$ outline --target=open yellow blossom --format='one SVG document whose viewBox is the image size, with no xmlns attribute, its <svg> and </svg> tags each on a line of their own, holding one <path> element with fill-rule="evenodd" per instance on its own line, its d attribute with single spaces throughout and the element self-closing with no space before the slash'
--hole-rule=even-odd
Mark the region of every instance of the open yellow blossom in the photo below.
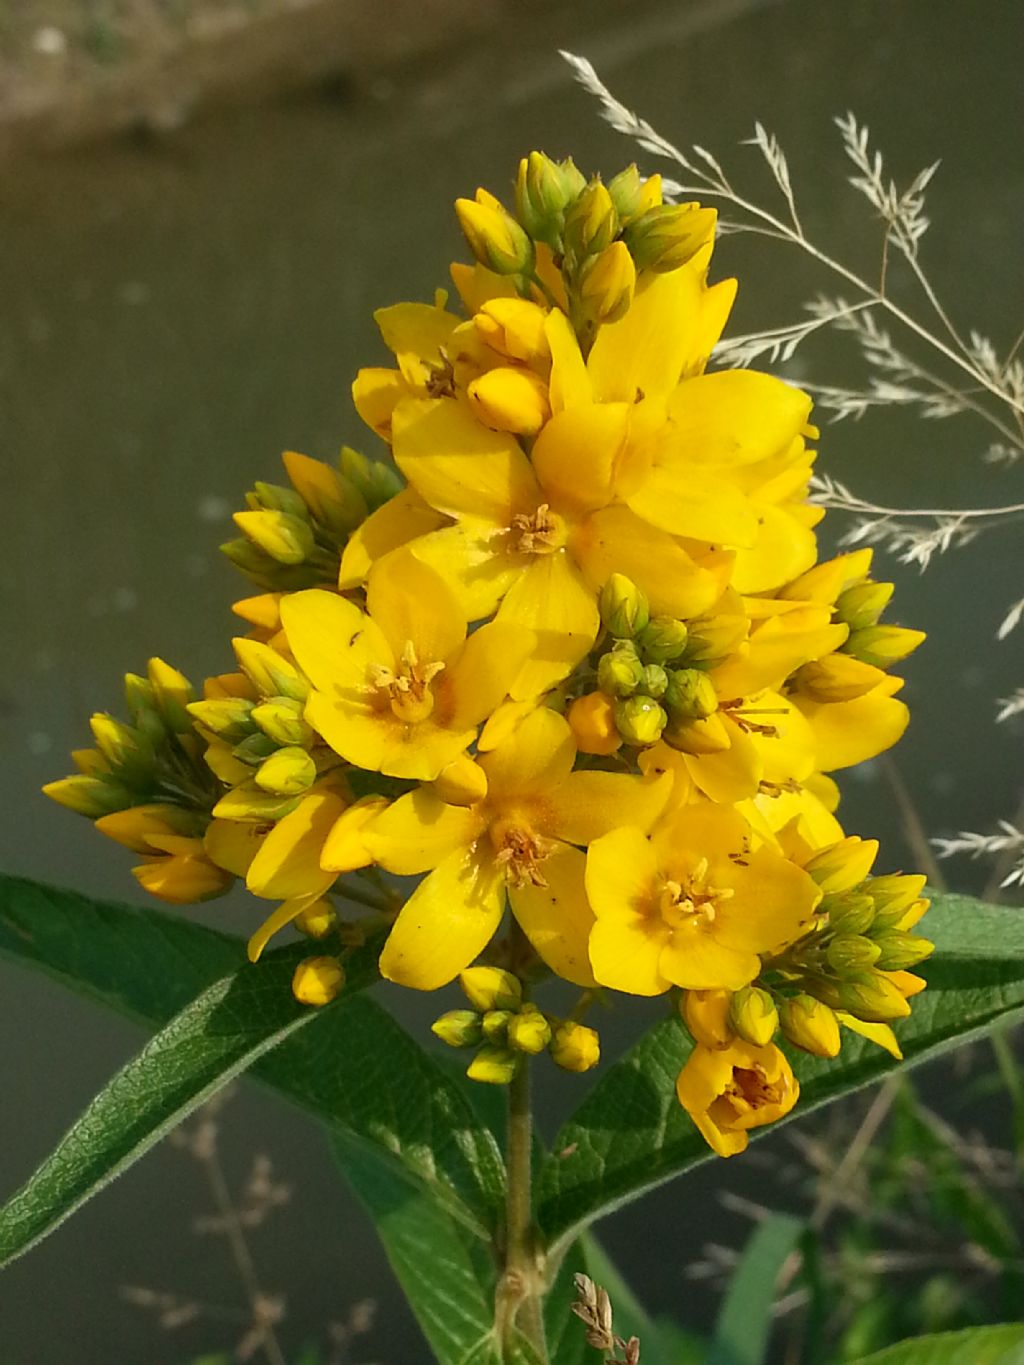
<svg viewBox="0 0 1024 1365">
<path fill-rule="evenodd" d="M 794 940 L 807 928 L 821 892 L 805 872 L 766 844 L 753 849 L 750 827 L 734 810 L 709 803 L 673 808 L 648 837 L 632 823 L 594 840 L 587 853 L 586 890 L 597 921 L 590 939 L 590 958 L 596 979 L 603 985 L 640 995 L 658 995 L 674 985 L 694 990 L 737 990 L 755 979 L 760 969 L 760 956 Z"/>
<path fill-rule="evenodd" d="M 696 1045 L 679 1075 L 676 1086 L 678 1098 L 711 1148 L 720 1156 L 727 1157 L 744 1151 L 747 1147 L 749 1130 L 779 1120 L 791 1111 L 799 1096 L 799 1085 L 785 1056 L 776 1045 L 754 1046 L 737 1039 L 720 1049 Z"/>
<path fill-rule="evenodd" d="M 361 838 L 376 861 L 387 870 L 404 875 L 429 871 L 400 912 L 380 958 L 380 971 L 390 980 L 422 990 L 436 989 L 454 978 L 485 948 L 501 922 L 507 897 L 517 920 L 543 961 L 558 975 L 581 986 L 595 985 L 586 952 L 593 920 L 584 885 L 585 855 L 579 848 L 630 818 L 641 829 L 650 827 L 665 804 L 670 781 L 596 771 L 572 772 L 576 749 L 566 720 L 548 709 L 538 709 L 528 715 L 504 742 L 477 760 L 487 779 L 486 796 L 470 805 L 449 805 L 427 786 L 400 798 L 363 828 Z"/>
<path fill-rule="evenodd" d="M 378 562 L 369 578 L 366 613 L 341 596 L 315 589 L 298 593 L 282 601 L 282 617 L 291 649 L 313 686 L 305 708 L 305 719 L 337 754 L 359 767 L 399 777 L 432 780 L 476 738 L 477 727 L 503 700 L 511 677 L 535 644 L 529 632 L 499 622 L 486 625 L 467 637 L 467 620 L 450 588 L 437 573 L 402 549 Z"/>
</svg>

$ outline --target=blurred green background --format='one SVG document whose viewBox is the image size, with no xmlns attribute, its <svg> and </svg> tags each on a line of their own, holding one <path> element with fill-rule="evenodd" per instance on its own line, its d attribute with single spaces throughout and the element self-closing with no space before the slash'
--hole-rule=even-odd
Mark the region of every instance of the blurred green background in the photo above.
<svg viewBox="0 0 1024 1365">
<path fill-rule="evenodd" d="M 1021 326 L 1024 279 L 1021 264 L 1024 6 L 1005 0 L 680 0 L 667 4 L 606 0 L 418 6 L 415 22 L 379 3 L 215 5 L 209 11 L 245 10 L 274 52 L 234 81 L 227 48 L 190 84 L 187 51 L 167 38 L 172 18 L 193 24 L 203 5 L 0 3 L 0 360 L 2 611 L 6 640 L 0 707 L 6 817 L 0 825 L 2 868 L 120 899 L 138 899 L 122 853 L 37 794 L 41 783 L 68 771 L 67 750 L 86 741 L 89 712 L 118 706 L 121 676 L 157 652 L 196 678 L 229 666 L 230 601 L 245 589 L 215 549 L 254 478 L 278 479 L 284 447 L 330 459 L 343 440 L 375 453 L 347 397 L 356 368 L 385 359 L 371 311 L 400 298 L 429 298 L 462 248 L 450 204 L 479 184 L 507 191 L 519 156 L 534 146 L 610 174 L 638 153 L 604 124 L 555 52 L 562 45 L 589 56 L 617 95 L 675 141 L 709 146 L 766 196 L 770 186 L 754 151 L 735 147 L 760 118 L 785 146 L 809 233 L 863 271 L 874 270 L 881 230 L 852 190 L 832 117 L 852 108 L 869 126 L 902 180 L 941 155 L 923 259 L 958 320 L 1008 348 Z M 13 1365 L 167 1365 L 235 1343 L 234 1328 L 206 1322 L 170 1334 L 117 1296 L 125 1283 L 238 1302 L 223 1250 L 189 1226 L 206 1205 L 200 1176 L 176 1150 L 161 1148 L 0 1281 L 0 1359 Z M 937 836 L 1013 817 L 1021 800 L 1020 721 L 995 730 L 993 702 L 1024 682 L 1020 633 L 997 645 L 994 631 L 1020 588 L 1020 540 L 1009 526 L 935 561 L 924 575 L 880 557 L 876 576 L 897 579 L 894 620 L 927 629 L 930 640 L 906 667 L 913 724 L 893 763 L 926 831 Z M 264 1280 L 290 1300 L 282 1336 L 291 1354 L 366 1297 L 380 1303 L 375 1325 L 349 1358 L 395 1365 L 427 1358 L 364 1217 L 334 1177 L 321 1136 L 299 1117 L 249 1087 L 224 1113 L 222 1139 L 231 1179 L 243 1181 L 254 1153 L 269 1151 L 293 1198 L 254 1239 Z M 0 966 L 0 1014 L 5 1034 L 0 1191 L 11 1189 L 51 1147 L 95 1090 L 138 1047 L 138 1033 L 46 983 Z M 682 1276 L 707 1238 L 735 1245 L 747 1224 L 717 1203 L 722 1191 L 768 1202 L 810 1121 L 764 1141 L 744 1163 L 716 1164 L 609 1221 L 604 1237 L 648 1304 L 699 1327 L 713 1318 L 718 1290 Z M 970 506 L 1012 501 L 1014 474 L 981 463 L 987 434 L 969 419 L 927 423 L 891 411 L 823 430 L 819 467 L 881 504 Z M 803 301 L 832 282 L 771 245 L 733 236 L 719 244 L 714 272 L 741 277 L 733 333 L 797 319 Z M 883 839 L 882 871 L 915 865 L 891 776 L 876 762 L 845 776 L 843 815 L 849 829 Z M 786 376 L 847 384 L 862 372 L 839 339 L 791 361 Z M 241 897 L 206 909 L 207 920 L 245 933 L 254 916 Z M 947 1061 L 924 1082 L 954 1107 L 964 1080 Z M 552 1115 L 575 1104 L 587 1081 L 560 1077 L 547 1097 Z M 988 869 L 965 862 L 943 867 L 956 888 L 982 890 Z M 396 1002 L 421 1037 L 437 1002 Z M 996 1136 L 1007 1121 L 997 1096 L 982 1113 Z M 832 513 L 822 537 L 832 547 L 845 523 Z M 629 1023 L 608 1022 L 606 1045 Z"/>
</svg>

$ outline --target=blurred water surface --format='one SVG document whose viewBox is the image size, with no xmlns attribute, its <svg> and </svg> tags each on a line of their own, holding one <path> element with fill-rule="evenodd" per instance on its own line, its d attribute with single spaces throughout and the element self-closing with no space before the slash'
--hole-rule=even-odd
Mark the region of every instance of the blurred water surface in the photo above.
<svg viewBox="0 0 1024 1365">
<path fill-rule="evenodd" d="M 450 201 L 481 183 L 500 191 L 530 146 L 611 173 L 636 153 L 604 124 L 553 52 L 559 43 L 588 54 L 618 95 L 674 140 L 709 145 L 768 192 L 755 152 L 734 146 L 760 117 L 786 146 L 807 223 L 843 259 L 872 270 L 880 236 L 865 203 L 844 188 L 845 166 L 831 118 L 851 107 L 868 122 L 901 178 L 941 155 L 924 257 L 956 316 L 1007 346 L 1020 328 L 1024 279 L 1018 252 L 1024 181 L 1017 134 L 1024 110 L 1019 68 L 1024 12 L 1015 0 L 935 4 L 933 0 L 781 0 L 629 5 L 604 0 L 586 7 L 551 5 L 549 15 L 428 68 L 229 116 L 187 128 L 167 143 L 123 142 L 15 168 L 0 184 L 0 410 L 3 414 L 2 607 L 6 644 L 0 691 L 5 810 L 0 836 L 3 869 L 135 900 L 122 854 L 36 794 L 41 783 L 64 772 L 94 708 L 117 708 L 121 675 L 158 652 L 197 678 L 228 666 L 229 604 L 242 586 L 215 552 L 244 489 L 259 477 L 276 480 L 284 447 L 330 458 L 342 440 L 371 449 L 347 395 L 356 368 L 385 359 L 371 310 L 399 298 L 428 298 L 460 247 Z M 116 1296 L 125 1281 L 237 1302 L 225 1256 L 188 1226 L 204 1195 L 182 1155 L 161 1149 L 0 1282 L 0 1355 L 12 1365 L 170 1364 L 232 1342 L 231 1329 L 210 1325 L 168 1336 Z M 913 723 L 895 762 L 929 833 L 988 828 L 1020 800 L 1019 735 L 993 730 L 993 701 L 1022 682 L 1020 636 L 997 646 L 994 629 L 1019 589 L 1019 539 L 999 530 L 919 574 L 895 564 L 898 620 L 927 629 L 931 639 L 906 669 Z M 224 1116 L 229 1168 L 241 1180 L 253 1152 L 268 1150 L 295 1191 L 292 1205 L 254 1239 L 266 1285 L 288 1291 L 292 1311 L 282 1334 L 291 1353 L 355 1300 L 373 1295 L 383 1307 L 364 1356 L 394 1365 L 427 1358 L 361 1212 L 334 1182 L 320 1136 L 297 1116 L 248 1088 Z M 5 1026 L 0 1191 L 23 1179 L 102 1082 L 138 1045 L 137 1033 L 39 979 L 0 967 L 0 1014 Z M 927 424 L 886 415 L 824 430 L 819 466 L 882 504 L 974 505 L 1010 500 L 1009 478 L 981 465 L 986 433 L 968 421 Z M 706 1324 L 715 1299 L 680 1278 L 703 1238 L 739 1236 L 711 1202 L 722 1187 L 768 1198 L 762 1161 L 715 1167 L 608 1223 L 606 1237 L 651 1305 Z M 715 270 L 742 278 L 734 332 L 796 318 L 803 300 L 831 282 L 771 246 L 733 237 L 720 244 Z M 843 811 L 851 829 L 884 838 L 886 867 L 912 864 L 894 791 L 878 764 L 847 776 Z M 793 376 L 853 382 L 849 353 L 838 344 L 789 369 Z M 239 932 L 253 921 L 242 901 L 203 916 Z M 562 1078 L 550 1103 L 565 1110 L 586 1083 Z M 432 1002 L 404 1001 L 405 1016 L 422 1031 Z M 957 885 L 979 887 L 981 873 L 958 867 Z M 842 523 L 830 517 L 823 538 L 833 544 Z M 759 1148 L 785 1155 L 785 1134 Z"/>
</svg>

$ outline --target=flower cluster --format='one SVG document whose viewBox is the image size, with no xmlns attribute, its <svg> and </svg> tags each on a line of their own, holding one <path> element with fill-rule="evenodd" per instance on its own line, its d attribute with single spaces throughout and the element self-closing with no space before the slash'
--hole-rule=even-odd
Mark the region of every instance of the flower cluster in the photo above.
<svg viewBox="0 0 1024 1365">
<path fill-rule="evenodd" d="M 294 991 L 306 1003 L 325 1004 L 342 988 L 346 953 L 379 934 L 381 976 L 412 989 L 436 990 L 459 978 L 473 1008 L 443 1014 L 434 1031 L 448 1044 L 477 1047 L 469 1075 L 499 1082 L 541 1050 L 570 1071 L 597 1064 L 598 1036 L 578 1020 L 602 991 L 673 997 L 695 1046 L 678 1081 L 678 1097 L 718 1153 L 743 1149 L 749 1129 L 789 1112 L 799 1089 L 776 1037 L 823 1057 L 838 1053 L 842 1024 L 898 1052 L 890 1026 L 922 983 L 907 970 L 931 951 L 911 930 L 924 910 L 921 877 L 870 875 L 877 845 L 845 835 L 835 816 L 838 794 L 830 773 L 875 755 L 899 739 L 908 719 L 891 666 L 917 646 L 922 634 L 879 622 L 893 587 L 870 579 L 870 549 L 818 563 L 808 484 L 814 455 L 809 397 L 775 378 L 746 370 L 705 371 L 733 303 L 735 281 L 708 284 L 716 214 L 695 204 L 664 205 L 659 181 L 629 168 L 607 184 L 535 152 L 520 164 L 512 212 L 486 191 L 455 205 L 475 262 L 451 267 L 463 313 L 440 291 L 432 303 L 400 303 L 375 315 L 394 365 L 360 370 L 352 389 L 357 413 L 389 445 L 393 466 L 344 450 L 337 469 L 291 452 L 284 457 L 291 487 L 257 483 L 226 552 L 260 591 L 234 607 L 250 631 L 234 642 L 238 669 L 208 680 L 197 698 L 183 676 L 154 659 L 147 679 L 128 677 L 129 724 L 94 716 L 95 748 L 75 754 L 79 773 L 46 789 L 144 859 L 134 874 L 149 892 L 178 903 L 218 896 L 236 879 L 276 906 L 250 940 L 251 959 L 288 923 L 319 942 L 320 954 L 299 965 Z M 550 975 L 584 992 L 568 1020 L 543 1012 L 528 997 Z"/>
</svg>

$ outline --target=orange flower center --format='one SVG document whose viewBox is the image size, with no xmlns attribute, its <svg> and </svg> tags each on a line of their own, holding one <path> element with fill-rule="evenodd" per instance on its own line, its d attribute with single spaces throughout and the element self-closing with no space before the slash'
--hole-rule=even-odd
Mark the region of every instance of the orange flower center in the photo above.
<svg viewBox="0 0 1024 1365">
<path fill-rule="evenodd" d="M 544 888 L 547 884 L 539 865 L 553 852 L 553 845 L 528 827 L 503 818 L 490 826 L 490 837 L 496 852 L 496 862 L 504 869 L 507 880 L 516 887 L 530 885 Z"/>
<path fill-rule="evenodd" d="M 395 668 L 375 664 L 371 671 L 373 689 L 382 703 L 388 705 L 396 718 L 406 723 L 416 723 L 427 719 L 433 712 L 435 701 L 430 682 L 446 667 L 443 662 L 422 663 L 418 659 L 413 642 L 407 641 Z"/>
<path fill-rule="evenodd" d="M 723 1096 L 734 1101 L 741 1110 L 747 1109 L 756 1111 L 768 1105 L 778 1105 L 783 1100 L 784 1086 L 781 1078 L 772 1082 L 768 1081 L 764 1072 L 759 1068 L 753 1069 L 734 1067 L 731 1084 L 727 1086 Z"/>
<path fill-rule="evenodd" d="M 696 922 L 705 927 L 711 926 L 715 919 L 719 903 L 732 897 L 734 893 L 732 888 L 716 888 L 707 882 L 708 861 L 702 857 L 683 882 L 667 879 L 662 882 L 659 897 L 659 910 L 664 921 L 673 928 L 678 928 L 685 922 Z"/>
<path fill-rule="evenodd" d="M 566 526 L 562 517 L 552 511 L 549 505 L 544 502 L 531 514 L 516 514 L 512 519 L 510 530 L 515 549 L 527 554 L 552 554 L 565 546 L 567 534 Z"/>
</svg>

